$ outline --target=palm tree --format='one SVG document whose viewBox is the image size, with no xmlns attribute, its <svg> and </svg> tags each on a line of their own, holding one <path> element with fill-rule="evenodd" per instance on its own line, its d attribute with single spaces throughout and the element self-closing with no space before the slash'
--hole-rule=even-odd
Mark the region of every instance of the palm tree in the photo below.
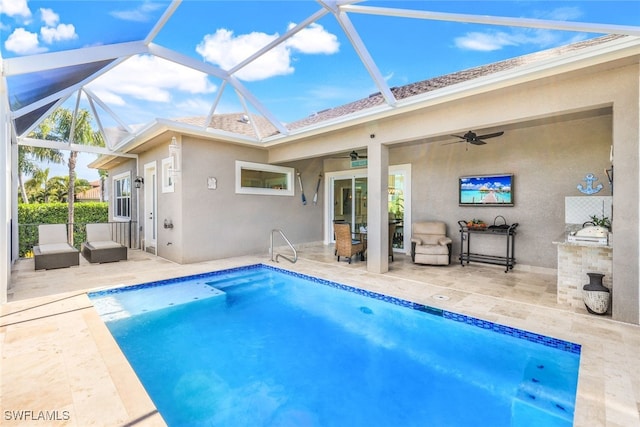
<svg viewBox="0 0 640 427">
<path fill-rule="evenodd" d="M 38 169 L 32 173 L 32 178 L 23 184 L 23 189 L 25 196 L 22 198 L 28 197 L 32 201 L 40 203 L 49 203 L 50 191 L 49 167 L 43 170 Z"/>
<path fill-rule="evenodd" d="M 57 108 L 39 127 L 45 138 L 79 144 L 95 146 L 104 146 L 104 140 L 101 133 L 93 130 L 91 125 L 92 117 L 90 113 L 85 109 L 81 109 L 76 112 L 75 119 L 73 112 L 65 108 Z M 67 194 L 75 194 L 73 190 L 75 187 L 75 170 L 78 152 L 76 151 L 70 151 L 68 162 L 69 175 L 68 176 L 68 190 Z M 71 226 L 69 229 L 69 243 L 73 244 L 74 203 L 74 197 L 68 197 L 68 222 Z"/>
<path fill-rule="evenodd" d="M 23 146 L 19 146 L 18 151 L 18 181 L 23 203 L 29 203 L 29 198 L 26 190 L 23 175 L 31 175 L 35 178 L 35 174 L 41 171 L 37 164 L 45 161 L 52 163 L 63 163 L 64 157 L 59 150 L 37 147 Z M 30 136 L 37 138 L 42 138 L 42 135 L 37 132 L 33 132 Z"/>
<path fill-rule="evenodd" d="M 105 190 L 105 186 L 106 180 L 108 177 L 108 171 L 103 169 L 99 169 L 98 171 L 100 179 L 101 184 L 100 189 L 100 201 L 103 202 L 105 201 L 105 196 L 104 198 Z"/>
<path fill-rule="evenodd" d="M 51 192 L 55 193 L 59 202 L 70 202 L 69 190 L 70 186 L 69 184 L 69 176 L 59 176 L 51 179 Z M 87 179 L 77 178 L 74 181 L 74 189 L 72 193 L 73 195 L 73 201 L 75 201 L 77 194 L 81 193 L 90 189 L 91 185 Z"/>
</svg>

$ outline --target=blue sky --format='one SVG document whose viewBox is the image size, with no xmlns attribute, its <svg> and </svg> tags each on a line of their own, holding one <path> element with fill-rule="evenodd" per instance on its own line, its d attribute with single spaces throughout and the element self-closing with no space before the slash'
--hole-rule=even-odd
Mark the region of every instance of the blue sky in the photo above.
<svg viewBox="0 0 640 427">
<path fill-rule="evenodd" d="M 379 16 L 349 13 L 349 17 L 389 86 L 398 86 L 459 70 L 573 42 L 595 36 L 591 34 Z M 378 91 L 334 16 L 329 14 L 291 39 L 257 63 L 240 71 L 236 77 L 279 119 L 284 122 L 301 119 L 314 112 L 356 100 Z M 105 44 L 142 40 L 171 3 L 163 1 L 56 1 L 0 0 L 0 49 L 4 58 Z M 179 7 L 153 42 L 224 69 L 230 68 L 255 50 L 286 32 L 290 26 L 301 22 L 322 8 L 314 1 L 224 1 L 186 0 Z M 127 123 L 146 123 L 157 117 L 169 118 L 206 115 L 220 90 L 221 81 L 153 57 L 132 57 L 89 87 Z M 441 12 L 640 26 L 640 1 L 365 1 L 359 5 Z M 232 90 L 225 89 L 217 112 L 239 112 L 242 107 Z M 79 176 L 96 180 L 97 172 L 78 167 Z M 51 166 L 51 175 L 65 174 L 65 167 Z M 92 160 L 92 156 L 83 156 L 83 165 Z"/>
</svg>

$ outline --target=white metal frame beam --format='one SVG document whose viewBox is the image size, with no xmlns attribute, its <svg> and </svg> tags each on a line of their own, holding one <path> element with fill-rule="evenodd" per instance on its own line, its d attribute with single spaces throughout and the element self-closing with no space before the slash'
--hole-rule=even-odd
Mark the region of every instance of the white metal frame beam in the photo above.
<svg viewBox="0 0 640 427">
<path fill-rule="evenodd" d="M 520 27 L 580 32 L 608 34 L 622 34 L 634 36 L 640 36 L 640 28 L 636 26 L 629 26 L 549 20 L 526 18 L 518 18 L 482 15 L 447 13 L 414 10 L 354 5 L 343 5 L 340 10 L 347 12 L 395 17 L 400 17 L 421 19 L 482 24 L 502 26 Z"/>
<path fill-rule="evenodd" d="M 395 106 L 397 101 L 379 70 L 375 62 L 368 51 L 364 43 L 346 13 L 341 10 L 347 6 L 341 6 L 340 11 L 334 14 L 335 17 L 353 46 L 365 67 L 384 98 L 387 104 L 391 106 Z"/>
<path fill-rule="evenodd" d="M 18 142 L 18 146 L 26 146 L 72 151 L 95 154 L 107 155 L 131 158 L 138 158 L 137 154 L 130 154 L 113 151 L 107 148 L 77 144 L 59 141 L 54 141 L 31 138 L 21 138 Z"/>
<path fill-rule="evenodd" d="M 90 47 L 64 51 L 4 59 L 4 73 L 6 77 L 78 65 L 126 57 L 147 52 L 147 46 L 141 41 L 116 44 Z"/>
</svg>

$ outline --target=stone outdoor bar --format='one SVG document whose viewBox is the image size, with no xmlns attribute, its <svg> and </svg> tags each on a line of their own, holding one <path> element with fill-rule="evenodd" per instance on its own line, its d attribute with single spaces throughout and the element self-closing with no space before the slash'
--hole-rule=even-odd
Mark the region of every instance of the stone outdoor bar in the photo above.
<svg viewBox="0 0 640 427">
<path fill-rule="evenodd" d="M 611 196 L 586 196 L 584 197 L 565 197 L 565 206 L 566 231 L 553 243 L 557 245 L 558 268 L 557 273 L 557 302 L 579 308 L 585 308 L 583 297 L 583 286 L 590 282 L 587 273 L 604 273 L 603 284 L 613 294 L 612 258 L 613 250 L 613 233 L 607 232 L 605 237 L 599 239 L 586 237 L 582 239 L 574 236 L 579 235 L 584 223 L 589 222 L 592 215 L 611 218 Z M 606 315 L 611 315 L 611 306 L 610 304 Z"/>
</svg>

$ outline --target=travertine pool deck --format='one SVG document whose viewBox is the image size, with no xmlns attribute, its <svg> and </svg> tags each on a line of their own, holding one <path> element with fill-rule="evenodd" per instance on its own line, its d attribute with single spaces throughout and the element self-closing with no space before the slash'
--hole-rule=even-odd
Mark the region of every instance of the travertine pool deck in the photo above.
<svg viewBox="0 0 640 427">
<path fill-rule="evenodd" d="M 186 265 L 179 265 L 140 251 L 129 251 L 129 261 L 91 266 L 82 259 L 80 267 L 34 272 L 32 260 L 21 260 L 13 267 L 9 301 L 0 308 L 0 407 L 3 426 L 151 426 L 166 425 L 104 324 L 93 308 L 86 294 L 90 290 L 134 284 L 258 263 L 273 264 L 267 255 L 240 257 Z M 616 322 L 608 318 L 588 314 L 584 309 L 561 306 L 556 303 L 556 277 L 553 271 L 536 271 L 518 266 L 509 274 L 499 267 L 475 264 L 463 267 L 457 264 L 444 267 L 432 267 L 412 264 L 409 257 L 397 254 L 386 275 L 368 273 L 362 261 L 336 263 L 332 246 L 311 245 L 298 249 L 299 261 L 293 265 L 283 260 L 276 266 L 315 276 L 577 343 L 582 346 L 575 426 L 640 427 L 640 327 Z M 434 299 L 435 294 L 447 296 L 448 300 Z"/>
</svg>

